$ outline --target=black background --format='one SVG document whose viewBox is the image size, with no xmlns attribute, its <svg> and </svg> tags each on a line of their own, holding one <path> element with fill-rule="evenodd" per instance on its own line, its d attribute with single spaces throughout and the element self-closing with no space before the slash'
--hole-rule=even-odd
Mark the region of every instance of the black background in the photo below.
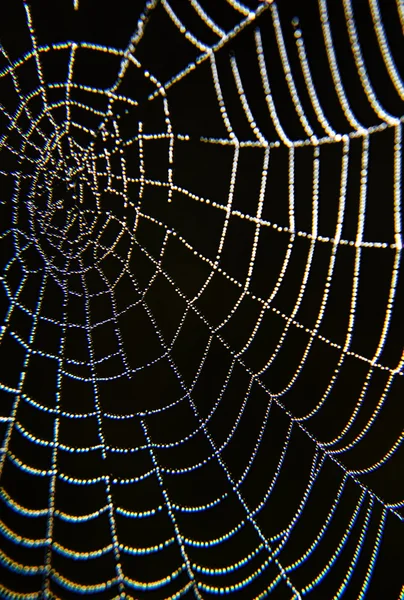
<svg viewBox="0 0 404 600">
<path fill-rule="evenodd" d="M 181 238 L 212 262 L 216 258 L 225 212 L 175 191 L 169 204 L 165 187 L 146 186 L 141 209 L 150 218 L 140 218 L 129 263 L 133 279 L 123 276 L 115 291 L 119 328 L 130 368 L 142 367 L 162 355 L 162 345 L 143 305 L 123 312 L 143 294 L 160 261 L 161 269 L 144 297 L 168 346 L 172 342 L 187 305 L 208 278 L 212 268 L 182 244 Z M 139 414 L 166 407 L 184 393 L 167 359 L 110 381 L 104 380 L 123 371 L 120 356 L 97 365 L 100 422 L 94 415 L 94 385 L 79 380 L 89 374 L 89 346 L 83 327 L 68 327 L 64 356 L 83 362 L 74 372 L 79 379 L 62 376 L 60 410 L 85 418 L 60 417 L 59 441 L 73 448 L 99 444 L 100 424 L 108 446 L 138 450 L 129 455 L 97 451 L 81 454 L 58 451 L 57 472 L 81 479 L 107 475 L 117 479 L 135 477 L 154 468 Z M 250 507 L 259 504 L 277 465 L 292 417 L 303 416 L 317 404 L 332 377 L 346 337 L 356 248 L 341 244 L 320 335 L 340 346 L 336 348 L 316 338 L 301 374 L 289 391 L 271 404 L 265 432 L 253 466 L 240 491 Z M 227 204 L 234 148 L 202 142 L 200 138 L 227 138 L 213 85 L 208 59 L 166 90 L 173 132 L 189 136 L 189 141 L 174 140 L 173 183 L 222 207 Z M 302 426 L 295 424 L 279 479 L 257 522 L 268 538 L 288 526 L 307 485 L 317 441 L 328 442 L 341 431 L 352 413 L 370 365 L 352 355 L 345 358 L 341 372 L 323 409 Z M 253 116 L 268 142 L 278 140 L 264 97 L 254 45 L 254 27 L 260 27 L 274 100 L 287 135 L 294 140 L 306 138 L 288 93 L 269 8 L 216 52 L 216 62 L 229 117 L 239 140 L 253 140 L 234 82 L 228 57 L 235 55 Z M 245 520 L 245 512 L 202 432 L 172 450 L 155 450 L 159 464 L 180 469 L 210 457 L 208 464 L 183 476 L 164 475 L 164 484 L 173 503 L 197 507 L 227 493 L 227 497 L 216 509 L 199 513 L 177 513 L 177 523 L 184 536 L 198 540 L 215 538 Z M 243 285 L 238 286 L 217 271 L 195 305 L 205 321 L 190 309 L 170 353 L 185 386 L 191 386 L 209 339 L 209 326 L 216 329 L 236 305 L 246 279 L 255 229 L 255 224 L 232 215 L 219 262 L 223 272 Z M 191 394 L 200 415 L 205 418 L 220 395 L 234 355 L 246 345 L 262 307 L 255 298 L 268 298 L 279 275 L 290 234 L 262 227 L 249 294 L 213 341 Z M 345 469 L 362 469 L 376 462 L 390 449 L 402 431 L 402 373 L 396 377 L 379 418 L 364 439 L 351 450 L 338 456 L 339 466 L 327 455 L 309 501 L 280 557 L 282 564 L 294 562 L 313 540 L 333 502 Z M 267 311 L 248 351 L 235 365 L 208 430 L 216 446 L 222 444 L 231 431 L 247 393 L 251 372 L 259 371 L 274 350 L 297 299 L 310 246 L 308 238 L 296 237 L 289 267 L 273 305 L 276 311 Z M 81 0 L 78 12 L 69 0 L 31 2 L 32 18 L 39 47 L 72 40 L 125 49 L 143 9 L 143 2 Z M 377 495 L 365 543 L 344 598 L 357 598 L 368 566 L 384 503 L 403 501 L 403 451 L 400 447 L 391 459 L 372 474 L 348 479 L 335 516 L 317 552 L 289 577 L 299 590 L 320 573 L 347 527 L 361 492 L 358 481 Z M 13 183 L 17 170 L 30 175 L 31 162 L 4 149 L 0 153 L 0 202 L 1 258 L 6 284 L 15 292 L 27 267 L 34 270 L 18 301 L 30 312 L 35 311 L 43 268 L 41 261 L 51 251 L 43 240 L 43 255 L 21 259 L 15 241 L 29 234 L 24 187 L 17 199 L 22 207 L 17 220 Z M 304 109 L 318 137 L 323 136 L 307 95 L 294 41 L 292 19 L 298 16 L 316 88 L 324 111 L 336 131 L 350 134 L 351 128 L 338 103 L 326 58 L 317 2 L 277 2 L 291 66 Z M 252 386 L 240 423 L 221 457 L 235 481 L 241 476 L 254 449 L 271 395 L 283 391 L 293 377 L 310 337 L 306 331 L 292 325 L 274 363 Z M 395 249 L 371 247 L 362 250 L 357 315 L 350 351 L 371 360 L 377 346 L 384 318 Z M 393 244 L 393 127 L 370 135 L 370 161 L 364 241 Z M 156 474 L 139 484 L 112 485 L 113 506 L 137 511 L 164 506 L 153 518 L 131 519 L 115 514 L 119 542 L 136 546 L 154 545 L 174 534 Z M 161 6 L 156 7 L 134 55 L 163 85 L 200 54 L 174 27 Z M 16 421 L 40 439 L 53 440 L 55 396 L 58 362 L 33 353 L 22 392 L 38 403 L 19 402 Z M 402 523 L 399 510 L 389 514 L 367 598 L 398 599 L 403 581 Z M 378 46 L 367 1 L 352 1 L 366 65 L 379 102 L 394 115 L 401 117 L 404 107 L 388 77 Z M 343 80 L 352 109 L 366 128 L 381 123 L 363 93 L 352 56 L 341 2 L 329 2 L 330 19 Z M 161 98 L 147 100 L 153 86 L 129 73 L 119 92 L 139 100 L 139 107 L 124 114 L 118 102 L 115 107 L 124 139 L 136 136 L 139 119 L 146 134 L 164 132 Z M 336 225 L 343 144 L 334 142 L 320 148 L 319 235 L 332 238 Z M 110 525 L 106 514 L 79 526 L 55 517 L 53 541 L 77 552 L 97 549 L 111 543 Z M 287 148 L 272 149 L 262 219 L 288 227 Z M 40 314 L 60 323 L 66 309 L 68 324 L 85 324 L 85 294 L 79 277 L 68 276 L 68 300 L 65 307 L 59 278 L 49 278 Z M 1 484 L 12 499 L 32 510 L 49 507 L 49 477 L 30 476 L 6 457 Z M 264 148 L 241 148 L 232 209 L 256 215 Z M 144 417 L 151 438 L 156 445 L 180 440 L 195 430 L 197 421 L 186 398 L 177 407 Z M 215 568 L 234 563 L 254 550 L 260 541 L 248 521 L 236 536 L 212 549 L 189 548 L 190 561 Z M 107 503 L 104 483 L 76 486 L 56 477 L 55 508 L 73 515 L 91 513 Z M 1 43 L 12 62 L 32 49 L 22 1 L 8 0 L 2 3 Z M 308 287 L 295 320 L 310 329 L 317 320 L 332 244 L 317 242 Z M 110 54 L 78 49 L 72 81 L 104 89 L 113 83 L 120 62 Z M 91 561 L 73 561 L 52 550 L 52 567 L 69 580 L 86 585 L 115 577 L 113 552 Z M 311 231 L 313 150 L 309 145 L 296 149 L 296 230 Z M 122 557 L 123 572 L 133 579 L 149 581 L 163 577 L 183 563 L 176 543 L 162 552 L 145 557 Z M 342 240 L 355 241 L 358 215 L 362 138 L 352 139 Z M 334 597 L 349 567 L 370 499 L 368 493 L 349 540 L 328 576 L 309 595 L 324 600 Z M 394 370 L 402 353 L 403 276 L 399 274 L 391 326 L 379 363 Z M 0 346 L 1 384 L 16 389 L 26 352 L 11 334 L 6 334 Z M 8 448 L 24 464 L 44 470 L 52 463 L 50 449 L 31 442 L 14 429 Z M 12 531 L 25 538 L 45 537 L 47 517 L 23 518 L 1 500 L 2 521 Z M 145 174 L 150 180 L 167 181 L 168 141 L 144 141 Z M 394 1 L 379 2 L 394 61 L 403 74 L 402 31 Z M 369 420 L 388 378 L 388 371 L 375 368 L 365 403 L 347 439 L 352 440 Z M 41 317 L 32 348 L 58 356 L 61 328 Z M 42 576 L 22 576 L 1 563 L 0 582 L 18 594 L 42 589 Z M 43 54 L 44 83 L 67 81 L 68 50 Z M 134 208 L 123 209 L 121 196 L 106 191 L 101 200 L 100 228 L 110 211 L 129 228 L 135 217 Z M 184 1 L 170 2 L 189 30 L 209 45 L 216 39 Z M 1 543 L 5 555 L 22 564 L 43 564 L 44 549 L 27 549 L 4 536 Z M 91 331 L 96 359 L 119 350 L 111 321 Z M 206 11 L 225 29 L 236 26 L 241 17 L 224 2 L 203 1 Z M 272 564 L 254 582 L 234 594 L 241 598 L 256 598 L 279 573 Z M 165 587 L 148 593 L 125 589 L 129 597 L 168 598 L 189 581 L 185 573 Z M 112 316 L 109 294 L 89 298 L 89 310 L 94 324 Z M 21 309 L 14 311 L 8 328 L 27 343 L 33 319 Z M 29 93 L 40 85 L 32 58 L 17 70 L 22 92 Z M 11 115 L 20 101 L 5 80 L 0 79 L 0 101 Z M 229 586 L 253 572 L 263 561 L 263 553 L 222 581 Z M 91 267 L 86 278 L 90 295 L 107 289 Z M 1 392 L 1 414 L 8 418 L 16 395 L 4 388 Z M 121 268 L 119 261 L 103 261 L 102 270 L 110 283 Z M 57 598 L 74 598 L 76 594 L 52 580 L 50 590 Z M 125 232 L 115 254 L 128 257 L 130 237 Z M 291 599 L 292 592 L 282 582 L 270 596 Z M 114 244 L 119 228 L 107 227 L 102 244 Z M 9 132 L 9 146 L 20 151 L 19 131 Z M 1 286 L 1 316 L 8 314 L 9 298 Z M 157 221 L 178 234 L 169 238 L 161 261 L 165 229 Z M 87 113 L 76 111 L 75 118 L 91 128 Z M 104 413 L 138 416 L 122 421 L 106 417 Z M 66 117 L 65 106 L 53 112 L 60 125 Z M 94 199 L 90 192 L 84 197 L 85 209 L 93 210 Z M 116 586 L 95 598 L 117 597 Z M 75 100 L 97 104 L 96 93 Z M 136 199 L 140 188 L 134 183 L 128 195 Z M 0 135 L 7 130 L 7 121 L 1 114 Z M 136 149 L 131 177 L 138 177 Z M 58 102 L 57 91 L 49 91 L 49 102 Z M 95 256 L 91 252 L 82 259 L 90 265 Z M 196 576 L 214 585 L 216 577 Z M 69 196 L 63 186 L 52 193 Z M 85 135 L 75 132 L 80 143 L 86 144 Z M 255 11 L 257 2 L 245 2 Z M 0 70 L 8 64 L 1 56 Z"/>
</svg>

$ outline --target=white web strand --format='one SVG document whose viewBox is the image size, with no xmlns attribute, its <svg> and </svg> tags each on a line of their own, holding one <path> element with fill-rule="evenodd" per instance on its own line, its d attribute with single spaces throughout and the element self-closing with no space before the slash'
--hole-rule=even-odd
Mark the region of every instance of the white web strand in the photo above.
<svg viewBox="0 0 404 600">
<path fill-rule="evenodd" d="M 4 598 L 54 597 L 53 584 L 78 595 L 114 591 L 116 599 L 154 591 L 173 599 L 191 593 L 197 598 L 246 590 L 270 572 L 257 598 L 266 598 L 279 586 L 297 600 L 313 591 L 332 571 L 339 557 L 349 548 L 351 559 L 332 598 L 341 599 L 369 546 L 359 597 L 366 598 L 389 514 L 401 521 L 404 500 L 379 497 L 362 477 L 383 467 L 402 448 L 403 432 L 366 465 L 345 466 L 345 455 L 367 439 L 391 400 L 394 383 L 403 376 L 404 352 L 396 364 L 386 364 L 385 353 L 397 304 L 402 248 L 402 116 L 385 109 L 372 82 L 360 43 L 353 2 L 341 0 L 355 68 L 376 123 L 366 128 L 350 104 L 348 83 L 338 62 L 327 0 L 317 0 L 324 47 L 336 97 L 349 127 L 349 133 L 340 132 L 322 102 L 303 26 L 294 18 L 295 51 L 303 79 L 298 83 L 277 2 L 263 3 L 253 10 L 235 0 L 226 0 L 238 23 L 230 29 L 216 23 L 202 1 L 188 0 L 194 15 L 218 40 L 210 45 L 186 27 L 169 0 L 147 2 L 124 51 L 83 41 L 39 45 L 29 2 L 23 1 L 32 47 L 24 56 L 12 60 L 0 45 L 6 65 L 0 72 L 0 84 L 10 78 L 19 101 L 13 114 L 0 104 L 0 113 L 7 125 L 0 138 L 0 149 L 17 158 L 18 167 L 0 172 L 13 182 L 13 221 L 0 240 L 11 240 L 14 250 L 0 276 L 9 305 L 0 331 L 0 345 L 11 338 L 24 352 L 18 382 L 13 386 L 0 376 L 0 391 L 13 399 L 9 414 L 0 418 L 5 427 L 0 463 L 0 477 L 9 464 L 27 476 L 48 481 L 48 503 L 40 509 L 22 505 L 4 486 L 0 489 L 1 501 L 21 518 L 47 520 L 43 537 L 24 537 L 4 522 L 0 526 L 4 538 L 26 550 L 44 548 L 43 564 L 23 563 L 1 550 L 0 564 L 21 576 L 41 575 L 41 588 L 23 594 L 0 584 Z M 195 140 L 191 133 L 174 131 L 169 94 L 192 74 L 196 76 L 206 60 L 210 66 L 209 77 L 226 137 L 203 136 Z M 378 344 L 365 355 L 354 350 L 364 253 L 368 250 L 394 255 Z M 389 239 L 368 240 L 365 234 L 369 197 L 370 154 L 376 134 L 393 131 L 393 230 Z M 206 148 L 221 146 L 232 153 L 226 197 L 212 199 L 183 185 L 176 169 L 176 145 L 197 143 Z M 164 12 L 173 27 L 199 55 L 164 83 L 142 66 L 135 55 L 157 10 Z M 223 219 L 213 258 L 191 241 L 192 237 L 156 217 L 147 201 L 150 190 L 162 193 L 171 211 L 177 196 Z M 241 111 L 245 116 L 251 135 L 246 139 L 234 118 L 229 93 L 221 69 L 222 52 L 250 27 L 263 100 L 275 137 L 268 137 L 251 100 L 252 94 L 236 51 L 226 57 Z M 296 434 L 302 434 L 312 444 L 306 481 L 296 495 L 286 524 L 274 523 L 269 534 L 262 515 L 280 481 Z M 136 378 L 157 366 L 168 369 L 177 390 L 161 404 L 156 403 L 151 382 L 149 404 L 129 410 L 103 408 L 103 385 L 125 381 L 135 385 Z M 319 413 L 334 400 L 333 393 L 348 360 L 368 369 L 348 418 L 336 434 L 313 435 L 311 425 Z M 288 396 L 305 372 L 316 342 L 334 350 L 337 360 L 323 393 L 297 415 L 288 406 Z M 351 249 L 353 266 L 348 320 L 343 342 L 322 334 L 337 265 L 343 247 Z M 284 554 L 307 510 L 330 462 L 339 468 L 335 495 L 325 501 L 321 524 L 307 535 L 304 549 L 291 562 Z M 120 121 L 125 113 L 140 106 L 138 99 L 122 93 L 123 81 L 132 70 L 154 88 L 146 101 L 158 104 L 165 126 L 151 133 L 139 119 L 128 138 Z M 332 237 L 320 234 L 321 184 L 328 145 L 341 149 L 337 214 Z M 272 472 L 262 473 L 266 485 L 259 498 L 250 499 L 248 483 L 261 454 L 265 436 L 278 409 L 288 423 L 278 460 Z M 268 231 L 288 241 L 277 279 L 266 297 L 252 287 L 263 237 Z M 173 481 L 211 465 L 217 467 L 226 490 L 209 489 L 210 499 L 191 504 L 176 502 Z M 241 473 L 233 473 L 228 455 L 259 389 L 266 396 L 263 418 Z M 107 518 L 110 542 L 84 551 L 62 544 L 55 533 L 58 521 L 76 526 L 100 521 Z M 271 25 L 288 96 L 300 126 L 301 137 L 293 139 L 272 86 L 271 58 L 266 51 L 264 23 Z M 200 321 L 207 333 L 195 374 L 189 382 L 177 363 L 176 352 L 190 315 Z M 269 220 L 265 212 L 276 153 L 283 149 L 287 152 L 287 224 Z M 170 271 L 167 255 L 175 244 L 204 265 L 208 273 L 197 291 L 186 294 Z M 233 526 L 227 524 L 199 539 L 183 530 L 183 516 L 200 517 L 231 500 L 243 517 Z M 76 69 L 84 51 L 101 58 L 117 58 L 116 78 L 108 88 L 87 86 L 76 81 Z M 256 206 L 249 214 L 235 203 L 244 150 L 259 152 L 259 191 Z M 224 256 L 233 222 L 254 227 L 244 278 L 226 271 Z M 173 336 L 168 339 L 149 301 L 158 282 L 163 281 L 185 307 Z M 201 410 L 196 396 L 215 343 L 230 357 L 220 389 L 205 412 Z M 99 583 L 80 583 L 58 571 L 53 555 L 79 562 L 112 556 L 114 577 L 101 573 Z M 59 508 L 58 481 L 84 489 L 98 485 L 103 489 L 103 506 L 78 514 Z M 281 389 L 270 389 L 266 379 L 295 331 L 304 333 L 306 342 L 295 369 Z M 294 575 L 320 548 L 341 505 L 346 507 L 345 528 L 336 536 L 333 551 L 322 560 L 319 572 L 299 588 Z M 404 99 L 403 83 L 389 43 L 377 0 L 369 0 L 372 23 L 386 72 L 400 99 Z M 40 396 L 26 392 L 26 380 L 36 357 L 57 367 L 53 407 Z M 136 361 L 131 355 L 122 319 L 138 311 L 158 349 Z M 166 550 L 175 549 L 178 567 L 168 566 L 164 574 L 138 580 L 126 572 L 127 557 L 163 557 Z M 306 322 L 302 311 L 319 249 L 329 250 L 324 287 L 314 320 Z M 235 298 L 225 315 L 213 322 L 200 305 L 218 275 L 235 289 Z M 211 431 L 238 370 L 249 382 L 220 442 Z M 155 516 L 166 517 L 167 530 L 157 543 L 142 544 L 122 540 L 123 524 L 143 520 L 154 524 Z M 347 214 L 349 173 L 353 166 L 353 144 L 361 144 L 356 236 L 343 238 Z M 301 152 L 310 153 L 311 228 L 300 229 L 297 166 Z M 140 511 L 121 506 L 116 491 L 154 480 L 158 483 L 159 499 Z M 309 242 L 298 293 L 289 311 L 278 301 L 301 240 Z M 192 428 L 163 442 L 153 432 L 153 419 L 163 419 L 175 408 L 192 415 Z M 208 551 L 224 545 L 246 530 L 255 544 L 238 559 L 222 558 L 221 566 L 202 563 Z M 227 327 L 248 300 L 260 309 L 242 344 L 234 347 L 227 340 Z M 263 353 L 259 367 L 251 367 L 249 355 L 268 316 L 275 316 L 283 325 L 275 344 Z M 87 421 L 96 423 L 96 439 L 83 446 L 62 440 L 61 424 Z M 80 412 L 65 402 L 65 380 L 91 386 L 92 407 Z M 63 457 L 99 456 L 103 472 L 78 476 L 63 471 Z M 120 445 L 108 441 L 108 424 L 141 423 L 143 440 Z M 152 465 L 141 473 L 125 476 L 108 471 L 109 457 L 131 458 L 133 465 L 144 452 Z M 68 52 L 66 80 L 46 82 L 42 60 Z M 49 467 L 41 469 L 29 454 L 19 456 L 11 442 L 18 436 L 28 444 L 49 451 Z M 21 420 L 24 405 L 54 421 L 50 439 Z M 166 142 L 164 179 L 150 175 L 148 147 Z M 136 234 L 145 222 L 163 234 L 159 253 L 153 255 Z M 200 437 L 209 451 L 174 467 L 169 452 L 180 449 L 186 457 L 189 444 Z M 360 420 L 376 373 L 386 374 L 384 386 L 365 423 Z M 44 307 L 51 283 L 62 291 L 61 318 L 48 316 Z M 38 331 L 43 322 L 56 328 L 60 335 L 57 350 L 39 346 Z M 19 79 L 23 65 L 35 65 L 39 86 L 24 95 Z M 141 285 L 132 259 L 136 252 L 153 268 L 147 284 Z M 85 358 L 69 355 L 68 340 L 77 333 L 83 334 Z M 14 326 L 19 311 L 31 320 L 26 338 Z M 69 320 L 72 299 L 80 301 L 85 321 Z M 97 333 L 110 326 L 114 335 L 104 346 L 97 343 Z M 77 92 L 99 99 L 101 108 L 79 102 Z M 106 194 L 114 195 L 117 213 L 103 205 Z M 13 284 L 13 271 L 17 267 L 23 272 L 18 285 Z M 42 266 L 30 262 L 30 249 L 39 255 Z M 347 491 L 349 481 L 357 488 L 356 501 Z M 62 124 L 54 116 L 60 107 L 66 111 Z M 26 299 L 25 290 L 32 289 L 34 307 Z M 115 270 L 112 280 L 106 264 L 110 258 Z M 55 90 L 64 93 L 61 101 L 52 101 Z M 100 288 L 94 291 L 91 278 L 97 275 Z M 103 306 L 101 317 L 93 307 L 98 300 Z M 76 121 L 81 108 L 89 120 Z M 137 151 L 137 174 L 130 156 Z M 397 3 L 398 16 L 404 22 L 402 4 Z M 78 0 L 73 0 L 73 9 L 81 12 Z M 303 98 L 313 109 L 307 115 Z"/>
</svg>

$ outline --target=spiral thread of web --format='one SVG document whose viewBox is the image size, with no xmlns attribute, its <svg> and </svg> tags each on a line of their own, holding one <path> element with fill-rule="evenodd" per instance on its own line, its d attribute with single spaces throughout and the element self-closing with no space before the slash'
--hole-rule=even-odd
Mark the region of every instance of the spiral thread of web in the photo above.
<svg viewBox="0 0 404 600">
<path fill-rule="evenodd" d="M 278 593 L 298 599 L 321 588 L 338 567 L 341 573 L 331 597 L 338 598 L 354 585 L 358 599 L 368 594 L 388 520 L 402 521 L 402 502 L 378 475 L 399 459 L 403 435 L 398 425 L 382 440 L 379 427 L 384 415 L 397 415 L 404 360 L 399 334 L 402 238 L 401 191 L 403 85 L 377 0 L 369 0 L 368 11 L 381 60 L 396 98 L 387 109 L 374 84 L 351 0 L 339 2 L 366 116 L 361 119 L 335 45 L 329 2 L 318 0 L 318 43 L 328 67 L 338 119 L 331 113 L 319 86 L 310 42 L 298 18 L 286 24 L 277 2 L 251 7 L 228 0 L 230 26 L 219 25 L 202 2 L 189 1 L 195 19 L 187 27 L 184 3 L 147 2 L 125 49 L 81 41 L 39 45 L 32 4 L 22 1 L 32 48 L 22 56 L 10 57 L 3 46 L 0 79 L 4 132 L 1 138 L 2 283 L 6 305 L 0 340 L 4 368 L 0 382 L 3 403 L 2 502 L 8 512 L 1 527 L 7 550 L 0 555 L 3 570 L 19 576 L 1 589 L 5 597 L 64 597 L 87 593 L 102 597 L 193 597 L 237 593 L 260 599 Z M 145 50 L 153 45 L 153 22 L 170 25 L 192 58 L 165 76 Z M 193 87 L 213 99 L 215 114 L 206 121 L 177 107 L 179 97 Z M 348 379 L 352 394 L 338 418 L 335 410 L 341 382 Z M 383 207 L 371 194 L 378 178 L 386 189 Z M 205 166 L 216 163 L 221 176 L 209 177 Z M 403 7 L 397 2 L 397 15 L 404 24 Z M 379 145 L 388 158 L 377 163 Z M 310 530 L 302 545 L 299 528 Z"/>
</svg>

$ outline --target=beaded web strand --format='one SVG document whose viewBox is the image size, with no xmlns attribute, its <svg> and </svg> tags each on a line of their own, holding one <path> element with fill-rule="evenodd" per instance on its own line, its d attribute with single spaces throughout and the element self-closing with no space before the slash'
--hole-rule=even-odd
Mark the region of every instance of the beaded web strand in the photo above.
<svg viewBox="0 0 404 600">
<path fill-rule="evenodd" d="M 243 598 L 396 599 L 404 596 L 402 565 L 403 477 L 403 384 L 402 167 L 404 6 L 401 0 L 318 0 L 296 1 L 172 0 L 109 3 L 109 7 L 83 0 L 5 0 L 0 28 L 0 302 L 1 486 L 0 594 L 2 598 L 75 598 L 85 593 L 97 598 L 206 598 L 219 594 Z"/>
</svg>

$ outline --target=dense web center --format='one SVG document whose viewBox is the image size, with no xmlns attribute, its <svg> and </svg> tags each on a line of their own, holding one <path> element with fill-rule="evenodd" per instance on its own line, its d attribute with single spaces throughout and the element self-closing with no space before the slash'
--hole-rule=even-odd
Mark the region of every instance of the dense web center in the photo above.
<svg viewBox="0 0 404 600">
<path fill-rule="evenodd" d="M 76 598 L 86 593 L 98 599 L 207 599 L 220 594 L 247 600 L 270 598 L 338 600 L 342 598 L 396 600 L 404 594 L 401 564 L 404 508 L 402 399 L 403 393 L 402 140 L 404 93 L 402 39 L 404 9 L 401 0 L 282 0 L 164 0 L 95 2 L 6 0 L 0 29 L 0 362 L 0 596 L 9 599 Z"/>
</svg>

